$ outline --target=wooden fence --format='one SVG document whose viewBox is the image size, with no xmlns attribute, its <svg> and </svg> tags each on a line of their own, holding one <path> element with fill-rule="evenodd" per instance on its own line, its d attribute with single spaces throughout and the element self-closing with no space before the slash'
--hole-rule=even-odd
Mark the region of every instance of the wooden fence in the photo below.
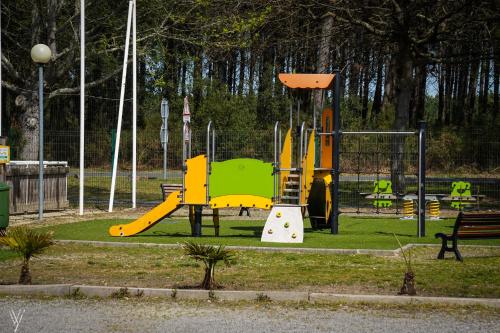
<svg viewBox="0 0 500 333">
<path fill-rule="evenodd" d="M 39 205 L 39 168 L 38 164 L 15 165 L 11 164 L 6 167 L 6 182 L 10 188 L 10 214 L 17 214 L 37 212 Z M 69 172 L 69 168 L 64 164 L 52 164 L 44 166 L 44 210 L 61 210 L 66 208 L 70 205 L 67 196 L 67 176 Z"/>
</svg>

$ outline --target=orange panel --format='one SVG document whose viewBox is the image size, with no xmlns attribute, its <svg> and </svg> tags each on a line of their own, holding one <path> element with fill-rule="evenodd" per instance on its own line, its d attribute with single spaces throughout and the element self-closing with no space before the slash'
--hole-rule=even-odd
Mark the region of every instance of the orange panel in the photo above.
<svg viewBox="0 0 500 333">
<path fill-rule="evenodd" d="M 332 154 L 333 140 L 332 136 L 328 136 L 322 135 L 321 138 L 321 168 L 332 168 Z M 322 116 L 322 132 L 324 133 L 328 132 L 332 132 L 333 126 L 333 112 L 331 108 L 324 108 Z"/>
<path fill-rule="evenodd" d="M 315 89 L 326 89 L 330 87 L 333 80 L 335 76 L 334 74 L 290 74 L 280 73 L 279 76 L 280 81 L 286 86 L 290 88 Z"/>
</svg>

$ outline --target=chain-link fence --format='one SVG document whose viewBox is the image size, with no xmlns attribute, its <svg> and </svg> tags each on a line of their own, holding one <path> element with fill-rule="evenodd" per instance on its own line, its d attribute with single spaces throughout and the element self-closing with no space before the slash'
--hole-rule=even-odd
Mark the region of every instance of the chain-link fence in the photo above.
<svg viewBox="0 0 500 333">
<path fill-rule="evenodd" d="M 404 196 L 417 193 L 417 161 L 418 141 L 416 135 L 396 139 L 390 135 L 362 135 L 348 136 L 344 135 L 341 144 L 341 162 L 340 207 L 342 212 L 361 213 L 392 213 L 403 214 Z M 481 136 L 476 136 L 467 146 L 471 153 L 455 153 L 452 169 L 436 169 L 435 158 L 439 151 L 446 151 L 454 148 L 443 147 L 439 140 L 434 140 L 431 133 L 427 142 L 427 166 L 426 193 L 442 196 L 451 195 L 453 182 L 462 181 L 471 183 L 471 194 L 479 199 L 469 207 L 476 209 L 500 209 L 500 140 L 481 141 Z M 138 131 L 137 158 L 138 167 L 137 180 L 137 204 L 144 206 L 154 205 L 162 200 L 160 183 L 182 183 L 182 137 L 180 124 L 171 124 L 167 150 L 167 170 L 162 169 L 164 152 L 160 140 L 160 123 L 156 133 L 144 130 Z M 89 129 L 85 133 L 85 204 L 104 208 L 108 204 L 111 180 L 114 144 L 116 132 L 112 129 Z M 273 131 L 227 130 L 216 128 L 215 145 L 215 160 L 220 161 L 235 158 L 256 158 L 270 163 L 273 159 Z M 78 206 L 79 166 L 79 131 L 45 131 L 45 160 L 67 162 L 70 169 L 68 180 L 68 199 L 71 206 Z M 124 126 L 121 137 L 115 197 L 116 205 L 131 205 L 131 166 L 132 148 L 130 127 Z M 206 153 L 206 130 L 193 132 L 192 143 L 192 156 Z M 392 196 L 388 202 L 377 197 L 387 184 L 390 180 Z M 19 156 L 19 147 L 12 146 L 13 160 Z M 111 107 L 116 107 L 116 101 L 108 101 Z M 441 207 L 450 207 L 445 201 Z"/>
</svg>

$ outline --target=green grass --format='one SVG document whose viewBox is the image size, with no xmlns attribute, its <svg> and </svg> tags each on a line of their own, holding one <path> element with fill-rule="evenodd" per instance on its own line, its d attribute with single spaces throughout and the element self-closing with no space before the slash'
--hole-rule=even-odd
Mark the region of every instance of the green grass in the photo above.
<svg viewBox="0 0 500 333">
<path fill-rule="evenodd" d="M 403 259 L 399 257 L 378 257 L 367 255 L 346 255 L 279 253 L 266 253 L 254 251 L 234 251 L 235 263 L 229 267 L 218 265 L 216 269 L 216 279 L 226 290 L 282 290 L 366 294 L 396 294 L 401 286 L 404 269 Z M 31 263 L 34 284 L 60 283 L 133 287 L 195 288 L 202 281 L 204 266 L 184 255 L 181 249 L 172 249 L 141 247 L 128 248 L 67 244 L 53 246 Z M 412 250 L 412 261 L 416 276 L 418 295 L 470 297 L 500 297 L 500 248 L 468 248 L 463 250 L 465 261 L 460 263 L 453 259 L 435 260 L 435 248 L 419 248 Z M 5 259 L 0 261 L 0 284 L 16 283 L 19 274 L 20 260 Z"/>
<path fill-rule="evenodd" d="M 439 239 L 434 239 L 434 234 L 438 232 L 451 233 L 454 220 L 448 219 L 437 221 L 428 221 L 426 225 L 426 237 L 420 238 L 416 237 L 416 221 L 409 221 L 392 218 L 370 218 L 342 216 L 338 235 L 332 235 L 329 230 L 314 231 L 309 228 L 309 221 L 305 221 L 304 244 L 290 244 L 264 243 L 260 242 L 261 233 L 264 225 L 263 221 L 242 220 L 234 221 L 221 220 L 220 224 L 221 228 L 219 237 L 215 237 L 209 216 L 204 218 L 204 225 L 210 226 L 203 228 L 203 236 L 198 240 L 203 243 L 244 246 L 303 247 L 317 248 L 374 249 L 396 249 L 398 245 L 393 235 L 394 232 L 403 244 L 414 243 L 440 243 Z M 130 222 L 132 220 L 97 220 L 43 227 L 46 229 L 55 231 L 55 239 L 91 240 L 120 242 L 178 243 L 191 239 L 191 232 L 189 223 L 186 219 L 168 218 L 147 231 L 136 236 L 123 238 L 112 237 L 108 236 L 108 229 L 111 225 Z M 472 240 L 470 241 L 461 241 L 460 244 L 500 245 L 500 240 Z"/>
<path fill-rule="evenodd" d="M 0 248 L 0 262 L 3 261 L 18 257 L 18 256 L 15 252 L 5 249 Z"/>
</svg>

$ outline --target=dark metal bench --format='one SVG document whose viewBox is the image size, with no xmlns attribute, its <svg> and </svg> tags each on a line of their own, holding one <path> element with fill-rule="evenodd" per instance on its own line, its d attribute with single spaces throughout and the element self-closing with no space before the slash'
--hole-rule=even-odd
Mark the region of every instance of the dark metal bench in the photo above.
<svg viewBox="0 0 500 333">
<path fill-rule="evenodd" d="M 442 239 L 442 246 L 437 258 L 438 259 L 444 259 L 445 252 L 454 252 L 456 259 L 460 261 L 464 261 L 458 249 L 458 239 L 489 239 L 500 238 L 500 213 L 466 213 L 460 212 L 457 218 L 451 235 L 447 235 L 443 233 L 436 233 L 434 237 Z M 448 241 L 452 241 L 452 247 L 448 246 Z"/>
<path fill-rule="evenodd" d="M 163 183 L 165 184 L 160 184 L 160 186 L 162 193 L 163 201 L 165 201 L 168 196 L 172 193 L 176 191 L 180 191 L 182 188 L 182 184 L 169 184 Z"/>
</svg>

